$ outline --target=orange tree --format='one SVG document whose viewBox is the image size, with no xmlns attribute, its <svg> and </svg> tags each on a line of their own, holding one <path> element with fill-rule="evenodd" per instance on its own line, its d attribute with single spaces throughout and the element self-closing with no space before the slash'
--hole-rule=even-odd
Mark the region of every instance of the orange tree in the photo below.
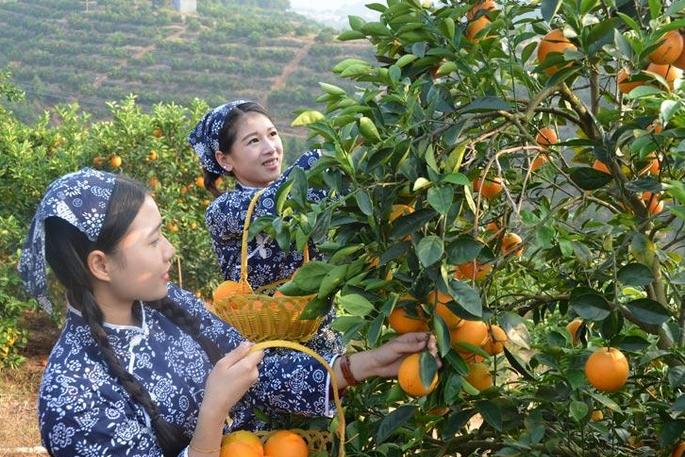
<svg viewBox="0 0 685 457">
<path fill-rule="evenodd" d="M 23 241 L 36 207 L 48 184 L 59 176 L 86 166 L 129 175 L 146 183 L 154 195 L 165 221 L 165 234 L 177 248 L 177 263 L 172 269 L 173 281 L 183 281 L 184 287 L 206 297 L 221 277 L 210 247 L 204 221 L 204 212 L 211 196 L 202 186 L 199 163 L 186 141 L 187 133 L 208 107 L 200 101 L 187 108 L 172 104 L 159 104 L 149 113 L 143 112 L 133 97 L 110 105 L 112 120 L 91 123 L 87 114 L 81 113 L 77 105 L 59 106 L 31 126 L 24 123 L 0 105 L 0 199 L 3 203 L 0 207 L 0 366 L 16 366 L 22 361 L 16 349 L 26 343 L 26 332 L 20 325 L 21 312 L 36 305 L 25 294 L 16 269 Z M 22 94 L 9 83 L 9 75 L 2 73 L 0 77 L 0 94 L 10 101 L 18 101 Z M 52 287 L 51 300 L 58 307 L 63 306 L 63 299 L 58 287 Z"/>
<path fill-rule="evenodd" d="M 306 124 L 325 153 L 312 173 L 295 172 L 278 199 L 278 215 L 253 226 L 268 229 L 283 246 L 315 240 L 328 255 L 326 262 L 309 262 L 282 290 L 287 294 L 317 293 L 307 312 L 322 312 L 333 298 L 341 313 L 336 325 L 349 343 L 360 348 L 374 347 L 394 333 L 387 320 L 399 306 L 403 319 L 424 320 L 437 338 L 443 367 L 422 355 L 417 375 L 427 393 L 436 371 L 440 382 L 427 396 L 411 397 L 393 380 L 376 380 L 355 388 L 348 396 L 348 455 L 445 455 L 556 456 L 669 455 L 685 429 L 683 326 L 685 319 L 683 258 L 685 106 L 677 66 L 685 57 L 680 32 L 684 3 L 545 0 L 539 3 L 506 1 L 476 3 L 391 0 L 368 5 L 379 13 L 378 23 L 350 17 L 351 30 L 339 35 L 341 40 L 368 39 L 376 48 L 377 62 L 344 59 L 332 71 L 357 83 L 354 94 L 322 82 L 324 112 L 303 112 L 294 124 Z M 331 197 L 315 205 L 306 202 L 306 188 L 312 185 L 327 186 Z"/>
</svg>

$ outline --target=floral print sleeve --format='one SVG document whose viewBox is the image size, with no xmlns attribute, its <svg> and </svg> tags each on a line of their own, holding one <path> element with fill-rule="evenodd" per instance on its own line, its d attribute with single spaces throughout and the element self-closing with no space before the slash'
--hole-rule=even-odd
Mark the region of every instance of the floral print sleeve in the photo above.
<svg viewBox="0 0 685 457">
<path fill-rule="evenodd" d="M 246 187 L 236 184 L 236 190 L 221 195 L 208 207 L 205 217 L 213 248 L 216 254 L 225 279 L 236 281 L 240 278 L 240 249 L 243 227 L 248 207 L 252 197 L 259 189 Z M 248 245 L 248 280 L 254 289 L 290 277 L 302 261 L 302 252 L 283 252 L 276 242 L 260 233 Z M 313 150 L 305 153 L 275 181 L 268 186 L 255 208 L 253 219 L 262 216 L 275 214 L 275 200 L 277 192 L 287 180 L 295 166 L 308 171 L 320 158 L 320 151 Z M 322 189 L 310 189 L 307 197 L 312 201 L 319 201 L 326 195 Z"/>
</svg>

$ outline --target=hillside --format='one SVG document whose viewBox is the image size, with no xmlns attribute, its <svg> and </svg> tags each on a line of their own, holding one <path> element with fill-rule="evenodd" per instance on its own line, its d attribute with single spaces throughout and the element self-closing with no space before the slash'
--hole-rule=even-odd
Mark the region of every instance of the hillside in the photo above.
<svg viewBox="0 0 685 457">
<path fill-rule="evenodd" d="M 235 97 L 253 98 L 268 105 L 286 133 L 294 134 L 286 126 L 296 108 L 313 105 L 313 100 L 320 93 L 317 81 L 335 82 L 329 68 L 345 57 L 372 58 L 371 49 L 362 44 L 334 42 L 334 31 L 300 15 L 283 10 L 284 1 L 239 1 L 199 0 L 197 14 L 183 16 L 164 5 L 170 2 L 131 0 L 21 0 L 0 4 L 0 69 L 10 70 L 17 85 L 26 91 L 29 103 L 13 107 L 23 120 L 34 120 L 42 109 L 57 103 L 76 102 L 96 119 L 106 118 L 109 113 L 106 102 L 121 100 L 131 93 L 136 94 L 141 105 L 147 109 L 157 102 L 174 102 L 185 105 L 200 97 L 213 106 Z"/>
</svg>

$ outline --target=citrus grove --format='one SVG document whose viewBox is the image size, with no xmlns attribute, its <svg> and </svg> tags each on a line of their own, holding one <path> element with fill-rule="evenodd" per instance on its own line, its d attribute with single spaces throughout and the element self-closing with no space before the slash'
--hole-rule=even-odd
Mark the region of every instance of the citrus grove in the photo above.
<svg viewBox="0 0 685 457">
<path fill-rule="evenodd" d="M 304 315 L 325 312 L 333 299 L 340 316 L 335 325 L 354 348 L 373 348 L 400 332 L 430 330 L 438 341 L 441 364 L 425 353 L 404 359 L 397 379 L 370 381 L 347 393 L 347 452 L 358 456 L 445 455 L 552 456 L 682 455 L 685 374 L 684 337 L 685 108 L 680 67 L 684 67 L 685 3 L 544 0 L 540 2 L 488 1 L 479 2 L 391 0 L 367 5 L 380 14 L 375 23 L 350 15 L 350 30 L 339 35 L 339 40 L 366 40 L 376 48 L 376 60 L 345 59 L 332 72 L 358 84 L 354 93 L 323 82 L 318 100 L 326 109 L 302 112 L 292 124 L 305 126 L 325 156 L 310 173 L 296 171 L 278 197 L 278 214 L 254 225 L 269 232 L 284 246 L 315 241 L 327 255 L 327 261 L 310 261 L 280 291 L 287 295 L 318 294 Z M 307 186 L 327 187 L 330 198 L 315 204 L 306 201 Z"/>
</svg>

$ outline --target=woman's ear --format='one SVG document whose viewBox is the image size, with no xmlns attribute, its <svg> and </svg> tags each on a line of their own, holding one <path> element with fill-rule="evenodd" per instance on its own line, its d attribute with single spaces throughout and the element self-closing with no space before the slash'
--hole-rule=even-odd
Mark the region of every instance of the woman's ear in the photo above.
<svg viewBox="0 0 685 457">
<path fill-rule="evenodd" d="M 215 154 L 215 158 L 216 160 L 222 168 L 224 168 L 227 172 L 231 172 L 233 169 L 233 165 L 231 156 L 220 151 L 216 151 Z"/>
<path fill-rule="evenodd" d="M 89 253 L 87 257 L 87 266 L 92 276 L 101 281 L 108 282 L 111 280 L 110 273 L 110 266 L 109 264 L 110 260 L 104 252 L 99 250 L 94 250 Z"/>
</svg>

